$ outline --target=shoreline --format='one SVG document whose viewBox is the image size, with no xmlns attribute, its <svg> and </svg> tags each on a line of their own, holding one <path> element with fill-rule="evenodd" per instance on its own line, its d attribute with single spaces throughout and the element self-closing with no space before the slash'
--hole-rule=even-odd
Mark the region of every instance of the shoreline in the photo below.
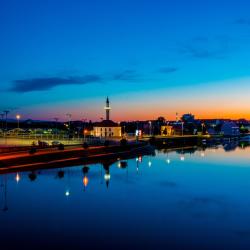
<svg viewBox="0 0 250 250">
<path fill-rule="evenodd" d="M 34 155 L 31 155 L 27 152 L 21 154 L 19 153 L 10 154 L 6 156 L 0 157 L 0 174 L 8 172 L 25 171 L 31 170 L 51 168 L 64 167 L 75 165 L 79 165 L 99 163 L 103 161 L 108 163 L 117 161 L 118 158 L 127 159 L 135 157 L 139 155 L 148 155 L 153 153 L 154 149 L 150 144 L 146 143 L 137 143 L 139 144 L 128 145 L 124 147 L 120 146 L 107 146 L 91 147 L 87 149 L 79 148 L 68 149 L 62 150 L 57 150 L 50 152 L 47 151 L 35 153 Z"/>
</svg>

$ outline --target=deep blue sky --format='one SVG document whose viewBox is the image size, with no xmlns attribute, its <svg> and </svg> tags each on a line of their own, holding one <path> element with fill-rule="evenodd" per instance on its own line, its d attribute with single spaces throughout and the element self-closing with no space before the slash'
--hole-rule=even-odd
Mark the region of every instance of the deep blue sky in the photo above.
<svg viewBox="0 0 250 250">
<path fill-rule="evenodd" d="M 13 116 L 18 112 L 26 118 L 52 118 L 58 115 L 62 120 L 67 112 L 71 112 L 75 118 L 85 117 L 96 120 L 102 115 L 105 97 L 109 95 L 112 103 L 114 119 L 152 119 L 161 114 L 171 119 L 176 112 L 192 112 L 201 117 L 220 116 L 231 117 L 244 116 L 250 118 L 248 110 L 250 106 L 249 92 L 250 58 L 250 2 L 241 0 L 224 1 L 150 0 L 141 1 L 137 0 L 111 1 L 84 0 L 80 1 L 46 0 L 5 0 L 1 0 L 0 13 L 0 30 L 1 34 L 0 51 L 0 80 L 1 84 L 0 109 L 12 109 Z"/>
</svg>

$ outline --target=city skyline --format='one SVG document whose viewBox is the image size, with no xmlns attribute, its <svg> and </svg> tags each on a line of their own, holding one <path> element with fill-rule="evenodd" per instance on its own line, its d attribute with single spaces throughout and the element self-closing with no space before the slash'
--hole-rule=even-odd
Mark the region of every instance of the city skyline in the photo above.
<svg viewBox="0 0 250 250">
<path fill-rule="evenodd" d="M 162 116 L 170 120 L 175 120 L 175 113 L 193 113 L 198 118 L 243 118 L 250 119 L 250 102 L 248 97 L 250 77 L 249 70 L 250 19 L 248 11 L 250 4 L 243 1 L 232 1 L 228 3 L 212 1 L 174 1 L 146 1 L 107 1 L 56 1 L 14 1 L 2 2 L 0 28 L 2 35 L 0 51 L 2 57 L 0 62 L 1 70 L 0 76 L 1 86 L 1 110 L 11 110 L 10 117 L 15 117 L 18 112 L 25 118 L 50 120 L 56 117 L 66 121 L 66 114 L 71 113 L 74 120 L 85 118 L 96 121 L 103 117 L 104 98 L 110 97 L 112 106 L 111 115 L 112 119 L 117 121 L 128 120 L 150 120 Z"/>
</svg>

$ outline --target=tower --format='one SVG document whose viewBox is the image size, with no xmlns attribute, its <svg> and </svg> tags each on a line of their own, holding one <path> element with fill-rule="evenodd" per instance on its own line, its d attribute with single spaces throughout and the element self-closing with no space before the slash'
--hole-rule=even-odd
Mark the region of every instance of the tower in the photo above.
<svg viewBox="0 0 250 250">
<path fill-rule="evenodd" d="M 109 98 L 107 97 L 106 101 L 106 105 L 104 109 L 106 110 L 106 120 L 109 120 L 110 118 L 110 110 L 111 108 L 109 102 Z"/>
<path fill-rule="evenodd" d="M 177 111 L 176 114 L 176 122 L 179 122 L 179 116 L 177 115 L 179 115 Z"/>
</svg>

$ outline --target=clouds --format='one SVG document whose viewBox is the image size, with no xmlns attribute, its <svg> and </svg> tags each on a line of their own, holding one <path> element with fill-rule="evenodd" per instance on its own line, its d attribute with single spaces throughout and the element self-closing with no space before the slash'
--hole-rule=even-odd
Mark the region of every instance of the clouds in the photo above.
<svg viewBox="0 0 250 250">
<path fill-rule="evenodd" d="M 192 39 L 186 43 L 181 45 L 179 51 L 179 53 L 185 56 L 197 59 L 222 59 L 226 57 L 231 50 L 230 44 L 231 40 L 229 36 L 223 35 L 216 36 L 212 38 L 206 37 L 196 37 Z"/>
<path fill-rule="evenodd" d="M 250 19 L 248 18 L 240 18 L 236 20 L 235 19 L 235 24 L 243 25 L 247 26 L 250 26 Z"/>
<path fill-rule="evenodd" d="M 128 81 L 138 80 L 139 75 L 138 74 L 135 70 L 125 70 L 119 73 L 114 75 L 113 79 L 115 80 Z"/>
<path fill-rule="evenodd" d="M 175 67 L 161 67 L 158 71 L 159 73 L 168 74 L 173 73 L 179 70 L 179 68 Z"/>
<path fill-rule="evenodd" d="M 192 217 L 197 218 L 209 218 L 213 217 L 217 219 L 222 219 L 226 217 L 228 213 L 228 204 L 224 197 L 211 196 L 205 197 L 207 196 L 203 196 L 199 197 L 194 197 L 189 200 L 183 200 L 179 202 L 179 209 L 186 212 L 186 213 L 190 213 Z"/>
<path fill-rule="evenodd" d="M 72 76 L 64 77 L 53 77 L 35 78 L 27 79 L 15 80 L 12 82 L 13 84 L 10 90 L 14 92 L 21 92 L 19 93 L 26 92 L 27 92 L 49 90 L 57 86 L 64 85 L 81 85 L 99 82 L 102 81 L 102 77 L 98 75 L 93 74 L 89 74 L 81 77 Z"/>
<path fill-rule="evenodd" d="M 185 45 L 187 46 L 183 47 L 183 54 L 184 54 L 193 58 L 203 59 L 212 58 L 219 58 L 224 57 L 224 55 L 223 51 L 219 50 L 210 49 L 198 47 L 195 47 L 191 45 Z"/>
<path fill-rule="evenodd" d="M 134 70 L 125 70 L 118 73 L 114 74 L 110 76 L 106 76 L 97 74 L 89 74 L 82 76 L 78 76 L 56 77 L 41 77 L 35 78 L 21 79 L 13 80 L 11 88 L 9 90 L 13 92 L 23 93 L 37 91 L 43 91 L 50 90 L 58 86 L 67 85 L 84 85 L 98 83 L 102 82 L 117 81 L 134 81 L 139 79 L 138 73 Z"/>
</svg>

